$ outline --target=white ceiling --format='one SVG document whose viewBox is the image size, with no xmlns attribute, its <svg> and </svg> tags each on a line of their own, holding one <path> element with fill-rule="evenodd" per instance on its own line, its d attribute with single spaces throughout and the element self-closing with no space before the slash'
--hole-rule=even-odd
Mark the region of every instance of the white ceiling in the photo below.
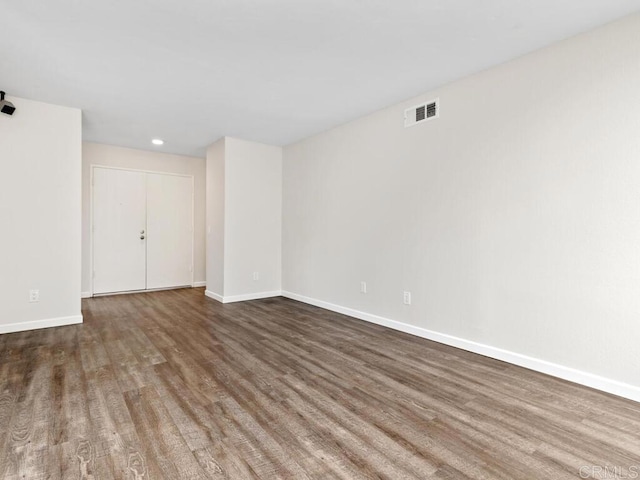
<svg viewBox="0 0 640 480">
<path fill-rule="evenodd" d="M 640 0 L 21 0 L 1 2 L 0 22 L 0 88 L 12 95 L 84 109 L 84 140 L 152 150 L 151 139 L 158 136 L 166 141 L 162 151 L 202 156 L 207 145 L 225 135 L 281 146 L 424 92 L 451 81 L 639 10 Z"/>
</svg>

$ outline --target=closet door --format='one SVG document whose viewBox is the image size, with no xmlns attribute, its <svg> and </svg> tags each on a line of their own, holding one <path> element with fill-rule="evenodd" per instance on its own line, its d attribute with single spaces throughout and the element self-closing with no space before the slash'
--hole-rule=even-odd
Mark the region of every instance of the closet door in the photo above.
<svg viewBox="0 0 640 480">
<path fill-rule="evenodd" d="M 167 288 L 181 286 L 190 286 L 192 282 L 193 250 L 193 178 L 189 177 L 147 173 L 147 289 Z"/>
<path fill-rule="evenodd" d="M 94 294 L 139 290 L 144 290 L 146 286 L 146 173 L 104 168 L 93 168 L 93 268 L 94 272 L 93 289 Z"/>
</svg>

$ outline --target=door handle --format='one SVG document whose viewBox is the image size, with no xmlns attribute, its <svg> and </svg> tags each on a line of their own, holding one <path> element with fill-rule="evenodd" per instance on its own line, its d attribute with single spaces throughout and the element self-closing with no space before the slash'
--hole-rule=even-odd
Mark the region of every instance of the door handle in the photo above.
<svg viewBox="0 0 640 480">
<path fill-rule="evenodd" d="M 141 235 L 140 238 L 142 240 L 146 239 L 145 238 L 145 235 Z"/>
</svg>

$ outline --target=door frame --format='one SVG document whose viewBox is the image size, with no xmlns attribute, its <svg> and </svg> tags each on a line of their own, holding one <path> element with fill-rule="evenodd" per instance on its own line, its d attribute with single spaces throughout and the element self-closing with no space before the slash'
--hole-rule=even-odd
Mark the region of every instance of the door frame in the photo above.
<svg viewBox="0 0 640 480">
<path fill-rule="evenodd" d="M 90 178 L 89 185 L 90 193 L 89 234 L 90 240 L 89 244 L 90 256 L 90 296 L 94 297 L 94 171 L 99 168 L 143 173 L 148 174 L 155 174 L 184 177 L 191 178 L 191 207 L 192 211 L 191 222 L 191 283 L 193 287 L 195 272 L 195 179 L 193 174 L 182 174 L 163 171 L 137 169 L 96 164 L 90 164 Z M 136 293 L 134 292 L 122 292 L 125 293 Z"/>
</svg>

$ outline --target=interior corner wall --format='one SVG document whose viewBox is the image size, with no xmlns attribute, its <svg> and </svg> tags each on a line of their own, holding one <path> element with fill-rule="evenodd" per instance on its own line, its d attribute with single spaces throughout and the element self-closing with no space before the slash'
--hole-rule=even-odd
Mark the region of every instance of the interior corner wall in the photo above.
<svg viewBox="0 0 640 480">
<path fill-rule="evenodd" d="M 225 138 L 221 138 L 207 149 L 206 170 L 206 206 L 207 228 L 206 244 L 207 248 L 206 259 L 206 293 L 221 300 L 225 294 L 224 283 L 225 219 Z"/>
<path fill-rule="evenodd" d="M 640 357 L 637 353 L 640 334 L 640 58 L 640 15 L 634 15 L 286 147 L 284 151 L 283 222 L 283 290 L 307 301 L 337 307 L 413 331 L 425 332 L 466 345 L 484 345 L 489 352 L 514 352 L 509 358 L 536 359 L 535 366 L 557 366 L 569 375 L 607 382 L 612 392 L 619 381 L 623 392 L 640 400 Z M 404 109 L 439 97 L 441 118 L 410 128 L 403 128 Z M 403 291 L 412 292 L 412 305 L 403 305 Z M 368 293 L 360 294 L 360 281 L 368 282 Z"/>
<path fill-rule="evenodd" d="M 225 297 L 232 297 L 279 293 L 281 288 L 281 246 L 282 178 L 282 147 L 268 145 L 227 137 L 225 144 L 225 284 L 224 293 Z M 256 272 L 258 279 L 253 277 Z"/>
<path fill-rule="evenodd" d="M 84 142 L 82 146 L 82 286 L 83 297 L 91 294 L 91 237 L 90 233 L 91 223 L 91 165 L 175 174 L 192 175 L 194 179 L 194 284 L 204 284 L 206 275 L 205 214 L 206 178 L 206 162 L 204 158 L 200 158 L 112 146 L 94 143 Z"/>
<path fill-rule="evenodd" d="M 0 333 L 71 324 L 82 322 L 81 307 L 81 110 L 10 97 L 17 109 L 13 116 L 0 115 L 0 159 L 3 170 L 0 180 L 0 224 L 3 230 L 0 239 Z M 29 290 L 39 290 L 39 302 L 29 302 Z"/>
<path fill-rule="evenodd" d="M 224 302 L 230 302 L 279 295 L 281 290 L 282 174 L 282 147 L 267 145 L 226 137 L 209 147 L 207 154 L 207 215 L 208 219 L 207 262 L 207 295 Z"/>
</svg>

